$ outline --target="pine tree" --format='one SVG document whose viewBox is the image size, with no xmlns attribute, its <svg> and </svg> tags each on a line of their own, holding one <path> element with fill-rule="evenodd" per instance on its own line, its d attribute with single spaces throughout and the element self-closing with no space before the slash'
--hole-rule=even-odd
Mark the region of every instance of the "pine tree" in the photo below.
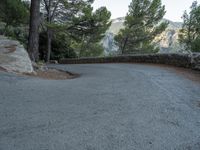
<svg viewBox="0 0 200 150">
<path fill-rule="evenodd" d="M 125 28 L 120 30 L 119 34 L 115 37 L 116 42 L 117 41 L 120 48 L 122 52 L 122 54 L 129 53 L 155 52 L 155 50 L 154 46 L 152 42 L 157 35 L 163 32 L 166 28 L 168 24 L 167 22 L 161 22 L 162 19 L 165 14 L 165 6 L 162 6 L 161 1 L 162 0 L 132 0 L 132 1 L 129 7 L 129 11 L 125 19 L 125 23 L 124 24 Z"/>
<path fill-rule="evenodd" d="M 32 61 L 38 61 L 39 59 L 39 33 L 40 17 L 40 0 L 31 0 L 30 18 L 30 22 L 29 35 L 28 50 L 30 57 Z"/>
<path fill-rule="evenodd" d="M 76 24 L 69 32 L 74 37 L 75 41 L 78 41 L 79 56 L 81 57 L 92 56 L 98 56 L 102 54 L 103 52 L 103 48 L 100 44 L 99 42 L 102 40 L 105 35 L 106 31 L 107 31 L 111 24 L 110 20 L 111 14 L 106 8 L 107 7 L 102 7 L 93 12 L 93 9 L 90 5 L 83 10 L 83 13 L 81 17 L 79 17 L 75 18 L 74 23 Z"/>
<path fill-rule="evenodd" d="M 44 15 L 45 19 L 45 24 L 47 36 L 47 52 L 46 61 L 49 62 L 51 54 L 52 38 L 53 40 L 54 33 L 60 29 L 64 23 L 71 23 L 73 17 L 77 15 L 78 13 L 82 12 L 83 7 L 92 3 L 93 1 L 94 0 L 89 0 L 85 1 L 81 0 L 42 0 L 41 3 L 41 10 Z"/>
<path fill-rule="evenodd" d="M 29 12 L 28 14 L 28 10 L 25 5 L 21 0 L 0 0 L 0 21 L 4 22 L 5 24 L 5 32 L 6 32 L 8 27 L 10 26 L 14 26 L 15 27 L 21 24 L 27 23 Z"/>
<path fill-rule="evenodd" d="M 99 54 L 100 52 L 95 53 L 95 47 L 100 50 L 98 42 L 103 38 L 105 33 L 111 24 L 109 20 L 110 20 L 111 13 L 104 7 L 100 8 L 94 12 L 92 6 L 93 0 L 43 0 L 41 4 L 42 4 L 42 12 L 46 20 L 44 25 L 46 28 L 48 45 L 47 48 L 48 52 L 47 53 L 47 61 L 49 61 L 51 53 L 51 41 L 53 37 L 54 39 L 55 34 L 61 32 L 66 34 L 63 35 L 70 37 L 73 48 L 79 49 L 79 54 L 87 54 L 84 52 L 90 48 L 94 50 L 89 52 Z"/>
<path fill-rule="evenodd" d="M 200 50 L 200 5 L 198 5 L 197 1 L 194 1 L 191 7 L 190 6 L 191 10 L 189 14 L 185 11 L 183 17 L 183 26 L 181 30 L 180 29 L 179 39 L 180 43 L 184 45 L 186 51 L 188 51 L 199 52 Z"/>
</svg>

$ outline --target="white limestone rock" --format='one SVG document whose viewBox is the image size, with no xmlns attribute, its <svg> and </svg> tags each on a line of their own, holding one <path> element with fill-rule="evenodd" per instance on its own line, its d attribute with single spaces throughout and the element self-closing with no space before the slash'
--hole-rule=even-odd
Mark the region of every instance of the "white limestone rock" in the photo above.
<svg viewBox="0 0 200 150">
<path fill-rule="evenodd" d="M 8 39 L 8 38 L 1 36 L 0 37 L 0 67 L 8 71 L 9 72 L 26 73 L 33 73 L 34 71 L 32 65 L 32 63 L 27 52 L 21 44 L 17 41 Z"/>
</svg>

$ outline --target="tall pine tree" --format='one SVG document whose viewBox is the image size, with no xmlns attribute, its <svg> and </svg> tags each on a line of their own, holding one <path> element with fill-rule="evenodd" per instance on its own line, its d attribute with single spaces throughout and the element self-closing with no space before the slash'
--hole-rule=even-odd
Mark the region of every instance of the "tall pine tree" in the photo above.
<svg viewBox="0 0 200 150">
<path fill-rule="evenodd" d="M 155 48 L 152 42 L 157 35 L 163 32 L 166 28 L 168 24 L 167 22 L 161 22 L 162 19 L 165 14 L 165 6 L 162 6 L 161 1 L 162 0 L 132 0 L 132 1 L 129 7 L 129 11 L 125 19 L 125 23 L 124 24 L 125 28 L 120 30 L 119 34 L 115 37 L 116 42 L 117 41 L 120 48 L 122 52 L 122 54 L 133 53 L 154 52 Z"/>
<path fill-rule="evenodd" d="M 198 5 L 197 1 L 194 1 L 191 7 L 190 6 L 191 10 L 189 14 L 185 11 L 183 17 L 183 26 L 181 30 L 180 29 L 179 39 L 180 43 L 184 45 L 186 51 L 188 51 L 199 52 L 200 50 L 200 5 Z"/>
</svg>

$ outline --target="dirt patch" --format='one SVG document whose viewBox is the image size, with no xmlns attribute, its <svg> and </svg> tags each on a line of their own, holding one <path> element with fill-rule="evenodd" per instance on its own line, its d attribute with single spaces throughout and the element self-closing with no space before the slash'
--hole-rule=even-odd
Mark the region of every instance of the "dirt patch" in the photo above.
<svg viewBox="0 0 200 150">
<path fill-rule="evenodd" d="M 0 71 L 6 72 L 7 70 L 4 68 L 0 66 Z"/>
<path fill-rule="evenodd" d="M 40 78 L 50 80 L 60 80 L 73 79 L 79 76 L 78 74 L 74 74 L 66 71 L 54 69 L 50 69 L 43 71 L 39 70 L 35 71 L 37 72 L 33 74 L 24 74 L 28 76 Z"/>
<path fill-rule="evenodd" d="M 44 70 L 39 70 L 39 69 L 34 72 L 36 73 L 23 73 L 15 72 L 17 75 L 22 76 L 27 76 L 31 77 L 40 78 L 48 80 L 63 80 L 72 79 L 76 78 L 80 76 L 79 74 L 72 73 L 70 72 L 57 69 L 48 68 Z M 3 72 L 8 72 L 7 70 L 0 66 L 0 71 Z"/>
<path fill-rule="evenodd" d="M 200 84 L 200 71 L 197 71 L 185 68 L 178 67 L 168 66 L 163 66 L 165 65 L 161 66 L 164 67 L 169 70 L 173 71 L 180 76 L 182 76 L 195 82 L 199 82 Z"/>
<path fill-rule="evenodd" d="M 189 69 L 181 68 L 172 68 L 174 69 L 176 73 L 189 79 L 193 81 L 198 82 L 200 83 L 200 72 L 198 71 L 193 70 Z"/>
<path fill-rule="evenodd" d="M 199 82 L 200 84 L 200 71 L 198 71 L 186 68 L 179 67 L 169 66 L 171 65 L 157 64 L 150 64 L 142 63 L 142 64 L 151 66 L 155 66 L 167 69 L 167 70 L 175 72 L 177 75 L 182 76 L 191 80 L 195 82 Z"/>
</svg>

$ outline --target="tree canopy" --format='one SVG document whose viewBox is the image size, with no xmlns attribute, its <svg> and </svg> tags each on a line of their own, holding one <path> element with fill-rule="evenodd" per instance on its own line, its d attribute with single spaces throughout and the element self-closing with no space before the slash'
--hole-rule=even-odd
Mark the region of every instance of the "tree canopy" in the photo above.
<svg viewBox="0 0 200 150">
<path fill-rule="evenodd" d="M 199 52 L 200 50 L 200 5 L 198 5 L 197 1 L 194 1 L 191 7 L 189 8 L 191 9 L 189 13 L 188 14 L 185 10 L 183 17 L 183 25 L 181 31 L 180 29 L 179 39 L 180 43 L 182 43 L 187 51 Z"/>
<path fill-rule="evenodd" d="M 166 28 L 168 24 L 167 22 L 161 22 L 162 19 L 165 14 L 165 6 L 162 6 L 161 1 L 162 0 L 132 0 L 132 1 L 129 7 L 129 11 L 126 16 L 124 26 L 126 27 L 123 29 L 121 29 L 119 33 L 115 38 L 122 52 L 122 54 L 127 53 L 149 52 L 148 51 L 152 52 L 155 50 L 153 45 L 152 42 L 157 35 L 163 32 Z"/>
<path fill-rule="evenodd" d="M 20 24 L 27 23 L 28 17 L 28 15 L 29 13 L 27 8 L 25 2 L 24 2 L 20 0 L 1 0 L 0 3 L 0 21 L 4 22 L 5 24 L 6 22 L 6 26 L 13 25 L 11 26 L 16 26 Z"/>
<path fill-rule="evenodd" d="M 47 32 L 47 45 L 48 53 L 46 54 L 48 58 L 47 61 L 48 61 L 50 57 L 51 49 L 52 44 L 50 44 L 53 38 L 61 32 L 66 34 L 61 35 L 69 36 L 65 38 L 69 39 L 69 49 L 74 49 L 78 56 L 90 56 L 88 51 L 95 55 L 98 55 L 103 52 L 103 48 L 101 47 L 99 42 L 103 38 L 106 31 L 107 31 L 111 24 L 110 20 L 111 14 L 104 6 L 94 11 L 92 6 L 93 0 L 43 0 L 42 3 L 41 12 L 43 13 L 44 19 L 43 27 L 45 32 Z"/>
</svg>

